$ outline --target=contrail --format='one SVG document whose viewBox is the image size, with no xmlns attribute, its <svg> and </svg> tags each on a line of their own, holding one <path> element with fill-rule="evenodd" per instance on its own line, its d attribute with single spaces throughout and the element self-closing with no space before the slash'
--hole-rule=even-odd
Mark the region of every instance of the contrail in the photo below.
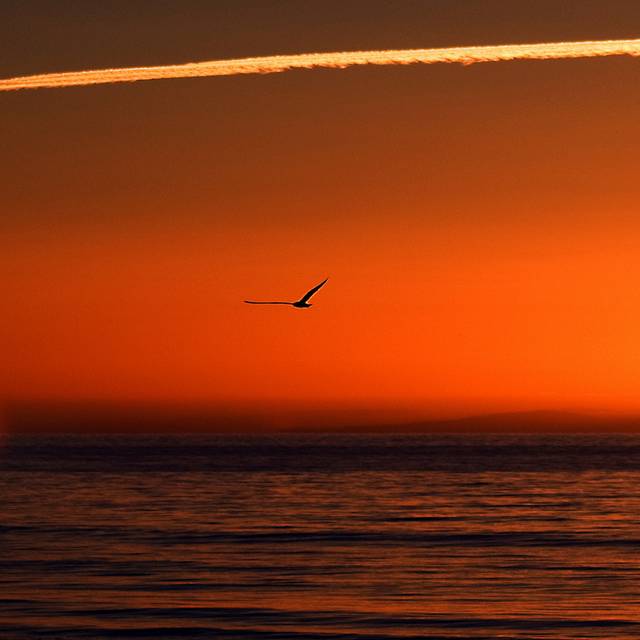
<svg viewBox="0 0 640 640">
<path fill-rule="evenodd" d="M 277 73 L 295 69 L 329 68 L 340 69 L 360 65 L 396 65 L 450 63 L 468 64 L 516 60 L 538 60 L 586 58 L 626 55 L 640 57 L 640 39 L 615 40 L 463 47 L 297 54 L 208 61 L 173 65 L 116 68 L 22 76 L 0 80 L 0 92 L 26 89 L 51 88 L 173 78 L 184 78 Z"/>
</svg>

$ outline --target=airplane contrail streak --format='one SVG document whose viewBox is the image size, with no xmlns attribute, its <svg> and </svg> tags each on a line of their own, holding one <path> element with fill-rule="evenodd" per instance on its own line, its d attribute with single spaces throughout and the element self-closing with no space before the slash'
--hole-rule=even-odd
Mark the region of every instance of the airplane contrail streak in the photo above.
<svg viewBox="0 0 640 640">
<path fill-rule="evenodd" d="M 453 63 L 468 64 L 517 60 L 541 60 L 622 56 L 640 56 L 640 39 L 614 40 L 463 47 L 297 54 L 208 61 L 173 65 L 115 68 L 22 76 L 0 80 L 0 91 L 11 91 L 25 89 L 50 88 L 174 78 L 184 78 L 277 73 L 295 69 L 329 68 L 340 69 L 360 65 L 395 65 Z"/>
</svg>

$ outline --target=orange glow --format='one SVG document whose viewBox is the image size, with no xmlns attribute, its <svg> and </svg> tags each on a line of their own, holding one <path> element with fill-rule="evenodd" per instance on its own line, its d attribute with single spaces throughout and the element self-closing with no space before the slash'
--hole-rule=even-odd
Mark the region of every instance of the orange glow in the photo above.
<svg viewBox="0 0 640 640">
<path fill-rule="evenodd" d="M 13 364 L 3 383 L 9 396 L 80 397 L 118 399 L 268 401 L 282 399 L 289 403 L 408 404 L 414 407 L 449 405 L 462 412 L 478 408 L 557 406 L 635 409 L 634 384 L 638 372 L 637 344 L 640 296 L 629 292 L 628 283 L 640 277 L 633 238 L 635 224 L 608 237 L 587 229 L 567 247 L 561 237 L 550 240 L 534 229 L 458 228 L 452 225 L 437 230 L 418 223 L 408 237 L 386 224 L 366 232 L 353 221 L 335 225 L 330 234 L 309 226 L 284 237 L 272 230 L 249 242 L 244 233 L 230 229 L 221 234 L 173 231 L 169 235 L 65 237 L 52 244 L 45 237 L 24 239 L 3 256 L 3 270 L 11 274 L 10 340 L 3 346 L 4 358 Z M 251 308 L 241 303 L 244 296 L 296 296 L 326 272 L 333 277 L 308 311 L 285 308 Z"/>
</svg>

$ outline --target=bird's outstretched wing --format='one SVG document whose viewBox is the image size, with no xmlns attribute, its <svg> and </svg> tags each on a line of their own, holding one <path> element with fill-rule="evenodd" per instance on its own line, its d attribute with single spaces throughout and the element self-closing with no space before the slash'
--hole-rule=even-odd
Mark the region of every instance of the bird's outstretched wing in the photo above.
<svg viewBox="0 0 640 640">
<path fill-rule="evenodd" d="M 244 302 L 248 304 L 252 304 L 273 305 L 289 305 L 293 304 L 291 302 L 275 301 L 253 301 L 245 300 Z"/>
<path fill-rule="evenodd" d="M 305 303 L 328 281 L 328 277 L 326 279 L 316 286 L 307 292 L 298 302 Z"/>
</svg>

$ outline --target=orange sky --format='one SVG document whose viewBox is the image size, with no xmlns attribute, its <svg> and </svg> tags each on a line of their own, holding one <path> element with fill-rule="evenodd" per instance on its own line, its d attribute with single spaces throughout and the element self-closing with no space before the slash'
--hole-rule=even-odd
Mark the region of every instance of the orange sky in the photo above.
<svg viewBox="0 0 640 640">
<path fill-rule="evenodd" d="M 491 66 L 387 68 L 297 72 L 279 76 L 177 81 L 2 95 L 3 219 L 0 223 L 0 268 L 5 310 L 0 321 L 0 395 L 8 400 L 46 399 L 225 403 L 234 406 L 391 407 L 403 415 L 542 408 L 638 411 L 640 282 L 637 153 L 640 140 L 638 60 L 605 60 L 509 63 Z M 548 27 L 542 18 L 558 3 L 540 2 L 536 21 L 507 9 L 509 3 L 491 2 L 476 24 L 440 3 L 411 3 L 392 18 L 376 5 L 375 20 L 390 19 L 386 31 L 374 21 L 353 23 L 350 44 L 346 27 L 325 10 L 325 31 L 281 10 L 283 24 L 290 20 L 296 38 L 284 45 L 282 24 L 260 36 L 258 52 L 250 47 L 264 14 L 229 10 L 225 18 L 236 36 L 205 52 L 204 34 L 180 22 L 174 51 L 153 58 L 140 42 L 167 42 L 172 16 L 159 16 L 151 34 L 129 15 L 119 48 L 111 44 L 112 64 L 150 64 L 229 55 L 386 47 L 435 46 L 634 36 L 628 19 L 640 17 L 636 3 L 619 3 L 619 23 L 605 22 L 590 4 Z M 48 34 L 40 57 L 7 68 L 2 75 L 69 69 L 69 53 Z M 310 310 L 242 305 L 243 298 L 291 299 L 328 275 L 330 279 Z M 72 68 L 103 66 L 109 52 L 94 46 Z M 88 26 L 77 16 L 65 16 L 65 30 L 71 20 L 89 42 Z M 111 21 L 90 23 L 107 43 Z M 15 61 L 25 60 L 16 38 Z M 29 16 L 15 13 L 13 28 Z M 221 16 L 210 16 L 222 34 Z"/>
</svg>

